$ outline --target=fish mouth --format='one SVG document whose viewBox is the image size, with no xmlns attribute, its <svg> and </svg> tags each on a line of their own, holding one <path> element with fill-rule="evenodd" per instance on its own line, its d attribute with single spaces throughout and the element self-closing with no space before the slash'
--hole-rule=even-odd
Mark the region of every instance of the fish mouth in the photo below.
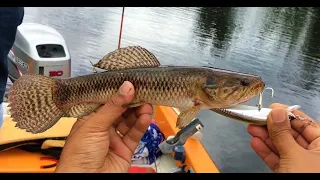
<svg viewBox="0 0 320 180">
<path fill-rule="evenodd" d="M 239 103 L 240 104 L 244 104 L 251 100 L 257 96 L 263 91 L 265 87 L 265 83 L 261 81 L 256 82 L 258 83 L 254 83 L 256 84 L 252 86 L 251 90 L 252 92 L 256 92 L 256 94 L 250 98 Z"/>
<path fill-rule="evenodd" d="M 262 92 L 265 87 L 265 83 L 261 81 L 257 82 L 256 84 L 253 88 L 253 90 L 255 90 L 259 89 L 260 92 L 258 93 Z"/>
</svg>

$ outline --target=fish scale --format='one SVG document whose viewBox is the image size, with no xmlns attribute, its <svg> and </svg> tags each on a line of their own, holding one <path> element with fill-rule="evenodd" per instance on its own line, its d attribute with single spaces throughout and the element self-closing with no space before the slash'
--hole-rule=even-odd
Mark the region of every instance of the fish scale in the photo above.
<svg viewBox="0 0 320 180">
<path fill-rule="evenodd" d="M 193 106 L 192 101 L 194 100 L 196 79 L 201 79 L 203 70 L 194 68 L 180 68 L 180 72 L 172 71 L 172 67 L 161 67 L 157 68 L 151 68 L 135 69 L 115 71 L 111 71 L 69 79 L 62 82 L 62 86 L 59 88 L 57 93 L 60 97 L 59 101 L 63 104 L 62 107 L 66 109 L 79 103 L 93 103 L 91 102 L 102 104 L 106 102 L 118 89 L 124 81 L 130 81 L 134 86 L 136 91 L 135 96 L 132 102 L 133 104 L 141 102 L 145 102 L 155 104 L 170 105 L 176 107 L 181 107 L 185 108 Z M 189 72 L 191 79 L 186 81 L 187 82 L 192 80 L 193 84 L 189 82 L 189 84 L 181 82 L 182 78 L 179 78 L 181 71 Z M 87 88 L 89 87 L 95 87 L 93 88 Z M 194 93 L 187 93 L 192 92 Z"/>
</svg>

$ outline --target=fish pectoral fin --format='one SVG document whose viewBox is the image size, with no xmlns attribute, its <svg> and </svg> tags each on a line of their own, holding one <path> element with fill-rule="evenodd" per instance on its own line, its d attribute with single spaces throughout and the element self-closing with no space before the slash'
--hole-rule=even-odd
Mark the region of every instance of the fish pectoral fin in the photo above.
<svg viewBox="0 0 320 180">
<path fill-rule="evenodd" d="M 179 115 L 176 123 L 176 128 L 177 126 L 180 130 L 181 129 L 194 119 L 196 116 L 200 111 L 200 106 L 194 106 L 194 107 L 183 110 Z"/>
<path fill-rule="evenodd" d="M 79 104 L 72 107 L 65 113 L 65 116 L 69 117 L 82 118 L 84 116 L 88 115 L 98 109 L 101 105 L 102 104 L 96 104 L 86 103 L 82 103 L 84 104 Z"/>
<path fill-rule="evenodd" d="M 100 61 L 93 66 L 96 67 L 107 70 L 120 70 L 133 68 L 152 67 L 156 67 L 160 66 L 160 63 L 156 57 L 150 52 L 146 49 L 139 46 L 129 46 L 127 47 L 118 49 L 105 55 Z"/>
</svg>

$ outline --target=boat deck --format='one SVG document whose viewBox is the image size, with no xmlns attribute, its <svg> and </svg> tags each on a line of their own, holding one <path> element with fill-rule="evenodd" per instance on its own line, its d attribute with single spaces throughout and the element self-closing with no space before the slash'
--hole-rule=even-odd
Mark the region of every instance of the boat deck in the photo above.
<svg viewBox="0 0 320 180">
<path fill-rule="evenodd" d="M 147 167 L 151 167 L 158 173 L 166 173 L 185 165 L 187 170 L 198 173 L 205 172 L 218 173 L 219 171 L 203 146 L 199 140 L 195 139 L 189 138 L 184 146 L 185 148 L 186 161 L 183 165 L 180 161 L 175 161 L 173 158 L 173 154 L 165 154 L 157 158 L 156 162 L 150 165 L 132 164 L 132 166 Z M 15 127 L 15 124 L 10 117 L 7 106 L 7 103 L 3 103 L 3 108 L 5 116 L 5 120 L 0 132 L 0 145 L 16 142 L 23 142 L 27 140 L 33 140 L 45 138 L 60 137 L 67 137 L 76 119 L 74 118 L 66 118 L 64 117 L 60 119 L 57 124 L 45 132 L 40 134 L 34 134 L 28 133 Z M 54 167 L 47 169 L 40 169 L 40 167 L 44 162 L 40 160 L 40 157 L 47 156 L 40 153 L 33 153 L 21 150 L 18 148 L 15 148 L 0 152 L 0 172 L 52 172 L 56 169 Z M 178 109 L 168 107 L 158 106 L 157 105 L 156 110 L 155 122 L 165 137 L 173 136 L 180 130 L 174 127 L 179 111 Z M 60 145 L 63 147 L 64 143 Z"/>
</svg>

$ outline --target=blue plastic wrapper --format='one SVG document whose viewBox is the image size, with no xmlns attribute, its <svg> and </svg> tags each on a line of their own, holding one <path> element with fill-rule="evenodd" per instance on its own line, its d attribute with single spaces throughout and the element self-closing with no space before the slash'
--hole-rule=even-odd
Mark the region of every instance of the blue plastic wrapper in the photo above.
<svg viewBox="0 0 320 180">
<path fill-rule="evenodd" d="M 159 147 L 157 146 L 162 142 L 163 142 L 165 138 L 163 134 L 157 125 L 153 123 L 151 123 L 143 137 L 141 138 L 139 146 L 137 147 L 135 152 L 132 158 L 133 161 L 136 161 L 144 159 L 146 161 L 142 161 L 147 164 L 151 164 L 155 162 L 156 160 L 162 153 Z"/>
</svg>

